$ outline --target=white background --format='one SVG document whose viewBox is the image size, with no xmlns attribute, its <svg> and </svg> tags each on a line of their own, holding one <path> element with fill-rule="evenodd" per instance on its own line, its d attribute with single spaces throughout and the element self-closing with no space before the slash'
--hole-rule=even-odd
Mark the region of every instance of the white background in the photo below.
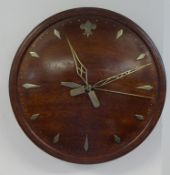
<svg viewBox="0 0 170 175">
<path fill-rule="evenodd" d="M 149 34 L 155 43 L 163 57 L 167 74 L 167 81 L 170 74 L 168 55 L 169 51 L 168 46 L 168 42 L 170 27 L 170 23 L 168 23 L 168 15 L 170 18 L 170 12 L 167 11 L 170 7 L 170 2 L 163 3 L 163 0 L 93 0 L 89 1 L 85 0 L 49 0 L 0 0 L 0 175 L 16 175 L 20 174 L 29 175 L 60 175 L 64 174 L 75 175 L 103 175 L 107 174 L 118 175 L 168 175 L 170 171 L 168 163 L 169 163 L 168 146 L 170 144 L 168 132 L 170 132 L 168 125 L 168 112 L 168 105 L 170 105 L 169 96 L 169 91 L 167 94 L 167 98 L 164 110 L 162 116 L 162 120 L 160 120 L 156 127 L 149 137 L 137 148 L 129 154 L 114 161 L 96 165 L 79 165 L 65 162 L 54 158 L 45 153 L 38 148 L 27 138 L 18 125 L 14 117 L 10 104 L 8 92 L 8 83 L 10 67 L 17 49 L 25 37 L 35 26 L 48 17 L 54 14 L 64 10 L 76 7 L 84 7 L 91 6 L 104 8 L 121 13 L 135 21 L 138 24 Z"/>
</svg>

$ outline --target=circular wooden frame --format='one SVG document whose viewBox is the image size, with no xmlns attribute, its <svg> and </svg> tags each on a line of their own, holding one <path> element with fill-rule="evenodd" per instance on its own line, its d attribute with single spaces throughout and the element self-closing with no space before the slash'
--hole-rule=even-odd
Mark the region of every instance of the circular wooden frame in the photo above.
<svg viewBox="0 0 170 175">
<path fill-rule="evenodd" d="M 78 163 L 99 163 L 117 158 L 127 153 L 138 146 L 150 133 L 156 124 L 161 114 L 164 103 L 166 91 L 166 83 L 164 67 L 159 53 L 154 44 L 147 34 L 138 26 L 133 22 L 127 18 L 121 15 L 107 10 L 95 8 L 79 8 L 75 9 L 72 9 L 55 15 L 49 18 L 36 27 L 26 38 L 18 50 L 14 59 L 13 64 L 11 70 L 9 84 L 9 90 L 11 103 L 17 120 L 21 127 L 30 139 L 37 145 L 46 152 L 55 157 L 60 158 L 67 161 Z M 18 73 L 23 56 L 25 52 L 29 46 L 40 33 L 55 23 L 74 16 L 80 15 L 81 14 L 96 15 L 115 20 L 129 28 L 139 36 L 148 47 L 154 59 L 157 69 L 160 83 L 159 90 L 159 95 L 157 103 L 158 108 L 155 109 L 155 116 L 147 126 L 144 131 L 134 142 L 124 146 L 124 149 L 106 156 L 101 156 L 97 158 L 92 159 L 84 158 L 77 158 L 67 155 L 58 152 L 58 153 L 52 150 L 41 140 L 32 132 L 30 130 L 25 120 L 23 120 L 22 111 L 20 107 L 19 99 L 18 98 L 17 85 Z"/>
</svg>

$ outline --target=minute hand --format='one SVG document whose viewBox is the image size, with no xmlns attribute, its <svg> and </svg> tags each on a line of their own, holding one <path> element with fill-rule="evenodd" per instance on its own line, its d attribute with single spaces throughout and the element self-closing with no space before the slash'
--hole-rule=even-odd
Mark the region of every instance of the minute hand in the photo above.
<svg viewBox="0 0 170 175">
<path fill-rule="evenodd" d="M 81 78 L 86 85 L 88 85 L 88 74 L 87 76 L 88 72 L 87 74 L 87 69 L 80 60 L 76 52 L 73 47 L 68 38 L 67 37 L 67 42 L 71 51 L 74 61 L 76 68 L 77 75 Z"/>
<path fill-rule="evenodd" d="M 99 87 L 100 87 L 104 86 L 112 82 L 123 78 L 131 74 L 147 67 L 151 65 L 151 63 L 149 63 L 135 68 L 134 69 L 130 69 L 130 70 L 124 72 L 117 75 L 112 76 L 107 78 L 103 80 L 98 81 L 98 82 L 93 85 L 94 88 Z"/>
</svg>

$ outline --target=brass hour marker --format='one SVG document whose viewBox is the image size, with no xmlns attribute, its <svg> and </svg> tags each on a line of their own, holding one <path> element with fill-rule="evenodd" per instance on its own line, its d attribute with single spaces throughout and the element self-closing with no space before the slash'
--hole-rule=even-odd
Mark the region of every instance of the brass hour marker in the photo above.
<svg viewBox="0 0 170 175">
<path fill-rule="evenodd" d="M 121 29 L 117 32 L 116 39 L 120 39 L 118 38 L 122 37 L 123 33 L 124 33 L 123 29 Z"/>
<path fill-rule="evenodd" d="M 120 144 L 121 143 L 121 139 L 118 135 L 114 135 L 114 139 L 115 143 Z"/>
<path fill-rule="evenodd" d="M 28 89 L 35 88 L 39 88 L 41 86 L 39 85 L 34 84 L 26 83 L 22 85 L 23 88 Z"/>
<path fill-rule="evenodd" d="M 149 91 L 153 89 L 154 88 L 150 85 L 145 85 L 141 86 L 138 86 L 137 89 L 140 89 Z"/>
<path fill-rule="evenodd" d="M 142 115 L 136 114 L 135 116 L 138 120 L 143 121 L 144 120 L 144 116 Z"/>
<path fill-rule="evenodd" d="M 39 58 L 40 56 L 39 57 L 38 53 L 32 51 L 30 52 L 29 52 L 31 56 L 35 58 Z"/>
<path fill-rule="evenodd" d="M 60 134 L 58 133 L 53 139 L 53 143 L 55 144 L 59 142 Z"/>
<path fill-rule="evenodd" d="M 33 114 L 30 119 L 33 121 L 37 120 L 40 116 L 40 114 Z"/>
<path fill-rule="evenodd" d="M 61 36 L 59 31 L 55 29 L 54 30 L 54 35 L 59 39 L 61 39 Z"/>
<path fill-rule="evenodd" d="M 84 150 L 87 152 L 89 148 L 88 137 L 88 135 L 86 135 L 84 145 Z"/>
<path fill-rule="evenodd" d="M 147 54 L 143 53 L 139 55 L 136 59 L 137 61 L 140 60 L 144 59 L 146 55 Z"/>
</svg>

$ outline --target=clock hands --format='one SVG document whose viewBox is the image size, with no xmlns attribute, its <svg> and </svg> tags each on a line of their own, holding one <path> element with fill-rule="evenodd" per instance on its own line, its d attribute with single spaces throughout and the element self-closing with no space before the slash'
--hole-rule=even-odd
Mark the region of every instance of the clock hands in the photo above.
<svg viewBox="0 0 170 175">
<path fill-rule="evenodd" d="M 98 108 L 100 105 L 100 103 L 94 90 L 92 90 L 90 85 L 89 84 L 88 89 L 86 86 L 82 86 L 82 85 L 71 82 L 64 82 L 64 85 L 62 81 L 61 84 L 61 85 L 71 88 L 73 88 L 72 84 L 75 84 L 80 87 L 76 87 L 76 88 L 70 90 L 70 94 L 71 96 L 75 96 L 83 94 L 87 92 L 88 95 L 90 99 L 93 106 L 93 107 Z"/>
<path fill-rule="evenodd" d="M 86 92 L 85 86 L 72 82 L 61 82 L 61 85 L 66 87 L 71 88 L 70 93 L 71 96 L 76 96 L 82 94 Z"/>
<path fill-rule="evenodd" d="M 88 95 L 93 106 L 93 107 L 98 108 L 100 105 L 100 103 L 94 90 L 90 89 L 91 86 L 90 85 L 88 89 L 86 86 L 84 86 L 71 82 L 61 82 L 61 86 L 62 85 L 73 89 L 70 90 L 70 95 L 73 96 L 75 96 L 83 94 L 87 92 Z M 74 86 L 75 84 L 76 86 L 76 87 Z"/>
<path fill-rule="evenodd" d="M 75 88 L 70 90 L 70 94 L 71 96 L 75 96 L 80 95 L 86 92 L 85 87 L 86 86 L 81 86 L 77 88 Z"/>
<path fill-rule="evenodd" d="M 148 96 L 135 94 L 118 91 L 111 90 L 100 88 L 112 82 L 123 78 L 138 71 L 147 67 L 151 65 L 151 63 L 146 64 L 129 70 L 116 75 L 111 76 L 105 79 L 99 81 L 92 86 L 88 83 L 88 74 L 87 69 L 80 60 L 77 54 L 68 38 L 67 37 L 67 42 L 71 51 L 74 61 L 76 69 L 77 75 L 82 79 L 85 84 L 86 85 L 82 85 L 72 82 L 61 82 L 61 85 L 66 87 L 71 88 L 70 93 L 71 96 L 75 96 L 87 93 L 91 102 L 93 106 L 93 107 L 98 108 L 100 105 L 100 103 L 96 94 L 94 90 L 102 91 L 119 94 L 131 96 L 135 97 L 146 98 L 150 99 L 151 97 Z"/>
<path fill-rule="evenodd" d="M 77 75 L 81 78 L 86 85 L 88 85 L 88 76 L 87 69 L 80 60 L 78 56 L 70 42 L 68 38 L 67 37 L 67 42 L 71 51 L 74 61 L 76 68 Z"/>
<path fill-rule="evenodd" d="M 119 91 L 112 90 L 101 88 L 93 87 L 92 89 L 99 91 L 101 91 L 113 93 L 124 95 L 136 97 L 143 98 L 152 99 L 152 97 L 143 95 L 141 95 L 130 93 Z M 82 94 L 86 92 L 85 86 L 83 86 L 79 84 L 76 84 L 80 86 L 78 87 L 76 87 L 71 90 L 70 91 L 70 95 L 72 96 L 76 96 Z M 70 83 L 74 83 L 72 82 L 67 82 Z M 72 88 L 71 86 L 70 88 Z"/>
<path fill-rule="evenodd" d="M 61 82 L 61 85 L 66 87 L 73 88 L 78 88 L 82 86 L 82 85 L 72 82 Z"/>
<path fill-rule="evenodd" d="M 119 94 L 131 96 L 136 97 L 143 98 L 152 99 L 152 97 L 148 96 L 135 94 L 129 93 L 118 91 L 111 90 L 100 88 L 95 88 L 95 90 L 107 92 Z"/>
<path fill-rule="evenodd" d="M 131 69 L 122 73 L 115 75 L 112 76 L 105 79 L 99 81 L 93 85 L 94 88 L 98 87 L 96 88 L 104 86 L 112 82 L 123 78 L 142 69 L 146 68 L 146 67 L 151 65 L 151 63 L 149 63 L 135 68 L 133 69 Z"/>
<path fill-rule="evenodd" d="M 100 107 L 100 103 L 96 94 L 94 90 L 90 90 L 88 93 L 88 95 L 92 103 L 93 107 L 97 108 Z"/>
<path fill-rule="evenodd" d="M 77 54 L 68 38 L 67 37 L 67 42 L 71 51 L 74 61 L 76 68 L 77 75 L 82 79 L 86 86 L 83 86 L 77 87 L 74 89 L 70 90 L 70 95 L 73 96 L 79 95 L 85 93 L 86 91 L 88 95 L 91 102 L 93 106 L 93 107 L 98 108 L 100 105 L 100 103 L 95 92 L 95 91 L 90 88 L 91 87 L 88 82 L 88 74 L 87 69 L 80 60 Z M 77 85 L 76 84 L 72 84 L 69 82 L 62 82 L 61 85 L 73 88 L 73 87 Z"/>
</svg>

